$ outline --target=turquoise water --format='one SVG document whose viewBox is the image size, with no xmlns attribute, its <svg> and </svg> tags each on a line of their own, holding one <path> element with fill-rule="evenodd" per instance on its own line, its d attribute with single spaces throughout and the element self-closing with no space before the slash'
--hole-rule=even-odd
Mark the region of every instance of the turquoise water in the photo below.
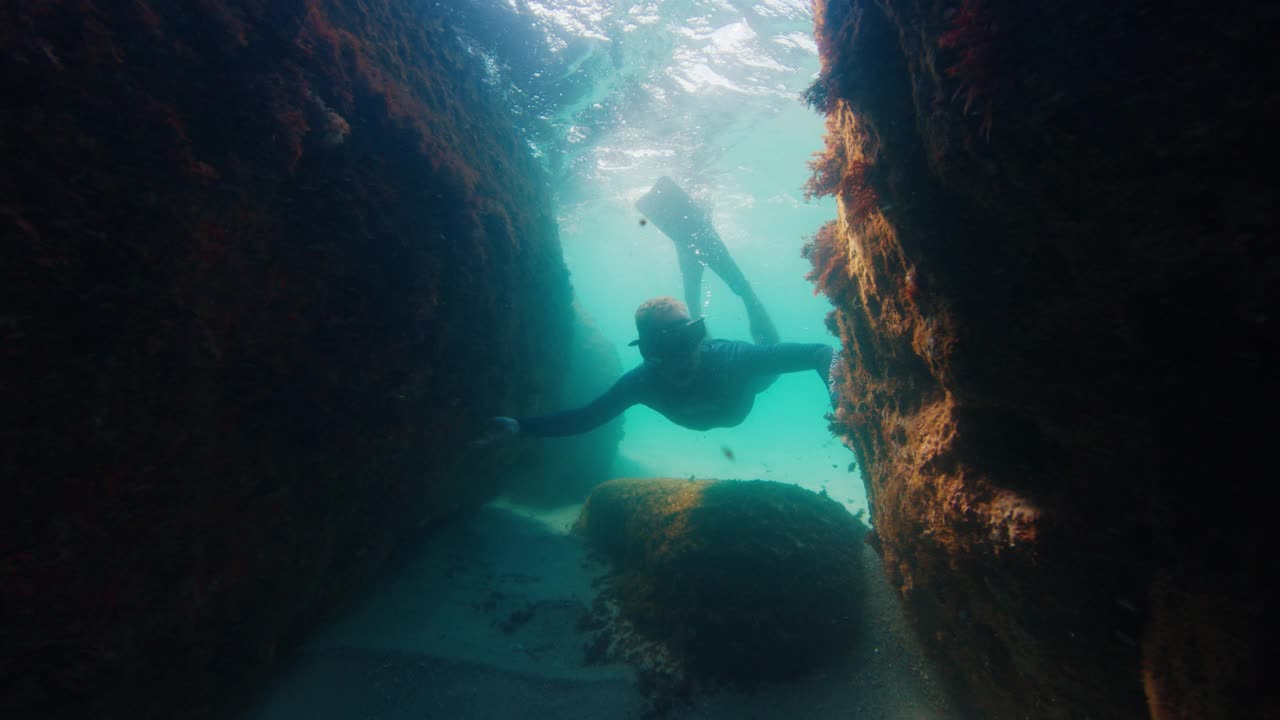
<svg viewBox="0 0 1280 720">
<path fill-rule="evenodd" d="M 631 86 L 620 76 L 600 81 L 615 92 L 599 99 L 602 106 L 620 106 L 611 124 L 600 122 L 585 130 L 570 118 L 564 120 L 570 152 L 575 139 L 590 137 L 588 148 L 579 150 L 571 171 L 557 179 L 562 244 L 578 301 L 617 347 L 625 368 L 640 363 L 639 351 L 626 345 L 634 336 L 634 308 L 652 295 L 684 296 L 673 244 L 654 225 L 643 225 L 633 204 L 661 175 L 670 175 L 711 212 L 713 223 L 772 316 L 784 341 L 837 343 L 823 325 L 830 306 L 803 277 L 810 267 L 799 254 L 805 239 L 836 214 L 831 201 L 804 202 L 802 187 L 809 175 L 807 160 L 822 147 L 823 120 L 797 99 L 819 69 L 807 2 L 730 5 L 723 3 L 686 3 L 684 13 L 667 12 L 651 24 L 669 24 L 665 34 L 650 27 L 636 37 L 612 24 L 625 43 L 656 43 L 657 36 L 676 41 L 650 53 L 631 47 L 625 55 L 645 57 L 652 62 Z M 826 393 L 812 372 L 783 377 L 758 398 L 754 412 L 740 427 L 698 432 L 675 426 L 644 406 L 628 410 L 618 473 L 683 477 L 758 478 L 790 482 L 828 493 L 855 511 L 867 506 L 858 470 L 850 471 L 853 454 L 830 435 L 824 415 L 831 410 Z M 713 272 L 704 274 L 702 310 L 712 337 L 750 340 L 743 304 Z M 611 104 L 613 95 L 630 99 Z M 763 15 L 770 4 L 776 13 Z"/>
<path fill-rule="evenodd" d="M 804 278 L 810 267 L 800 254 L 807 237 L 836 215 L 833 202 L 803 200 L 808 158 L 822 147 L 823 120 L 798 100 L 819 69 L 807 0 L 701 1 L 630 3 L 509 1 L 510 10 L 476 9 L 506 18 L 483 27 L 520 28 L 520 41 L 485 49 L 481 37 L 472 38 L 493 73 L 494 87 L 525 103 L 516 112 L 552 178 L 563 250 L 578 303 L 615 347 L 625 369 L 642 362 L 635 347 L 634 308 L 652 296 L 685 294 L 673 244 L 653 224 L 643 224 L 633 204 L 660 176 L 669 175 L 710 212 L 714 226 L 775 322 L 783 341 L 838 344 L 824 326 L 830 306 Z M 650 702 L 627 665 L 586 665 L 581 619 L 593 605 L 606 566 L 594 562 L 584 539 L 570 531 L 579 508 L 525 508 L 500 500 L 442 531 L 333 624 L 312 635 L 285 675 L 246 717 L 257 720 L 327 717 L 643 718 Z M 628 410 L 614 476 L 767 479 L 825 492 L 854 512 L 867 508 L 864 487 L 852 453 L 828 431 L 829 395 L 813 371 L 784 376 L 758 397 L 752 414 L 738 427 L 701 432 L 679 427 L 641 405 Z M 863 638 L 847 657 L 802 682 L 765 688 L 751 695 L 717 691 L 674 709 L 669 717 L 706 719 L 871 716 L 900 720 L 952 717 L 869 547 L 859 548 L 869 585 Z M 750 339 L 744 305 L 713 272 L 706 272 L 701 305 L 712 337 Z"/>
<path fill-rule="evenodd" d="M 834 209 L 825 203 L 804 204 L 800 187 L 807 176 L 806 157 L 820 146 L 821 122 L 798 103 L 762 120 L 727 149 L 721 162 L 724 171 L 712 211 L 714 224 L 773 317 L 784 341 L 836 343 L 823 324 L 829 305 L 804 278 L 809 266 L 799 253 L 805 237 L 834 215 Z M 826 393 L 812 372 L 785 376 L 758 397 L 754 412 L 738 427 L 699 432 L 678 427 L 644 406 L 629 409 L 620 453 L 656 476 L 758 478 L 792 482 L 816 490 L 824 489 L 853 509 L 866 507 L 860 476 L 848 469 L 853 454 L 830 435 L 824 414 L 831 411 Z M 617 347 L 626 367 L 640 363 L 638 351 L 625 345 L 636 336 L 632 318 L 635 307 L 652 295 L 684 296 L 673 244 L 652 225 L 641 225 L 631 202 L 649 187 L 647 178 L 627 175 L 600 189 L 600 196 L 561 210 L 562 243 L 578 301 Z M 712 336 L 734 339 L 750 339 L 743 303 L 710 271 L 704 276 L 703 309 Z"/>
</svg>

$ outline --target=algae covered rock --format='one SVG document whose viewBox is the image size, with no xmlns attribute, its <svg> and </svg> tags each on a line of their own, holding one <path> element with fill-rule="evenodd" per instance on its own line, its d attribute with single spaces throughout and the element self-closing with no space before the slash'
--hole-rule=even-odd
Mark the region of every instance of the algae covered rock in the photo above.
<svg viewBox="0 0 1280 720">
<path fill-rule="evenodd" d="M 792 485 L 765 481 L 698 481 L 667 479 L 627 479 L 605 482 L 592 493 L 579 519 L 578 528 L 616 567 L 606 594 L 616 603 L 621 619 L 649 641 L 666 650 L 692 683 L 718 681 L 747 686 L 799 676 L 850 646 L 862 602 L 863 580 L 857 552 L 867 527 L 835 500 Z"/>
<path fill-rule="evenodd" d="M 1275 318 L 1280 316 L 1274 181 L 1256 155 L 1272 144 L 1280 95 L 1254 69 L 1272 40 L 1273 9 L 1257 3 L 1227 12 L 1177 11 L 1145 0 L 939 3 L 914 0 L 820 0 L 813 5 L 823 69 L 808 98 L 828 113 L 827 149 L 815 162 L 812 192 L 837 194 L 839 214 L 811 243 L 812 278 L 837 309 L 828 322 L 844 348 L 835 430 L 858 455 L 887 577 L 970 717 L 986 719 L 1169 718 L 1228 719 L 1272 716 L 1266 642 L 1251 642 L 1268 617 L 1258 568 L 1274 562 L 1271 484 L 1223 468 L 1272 467 L 1274 422 L 1257 422 L 1251 412 L 1274 383 Z"/>
<path fill-rule="evenodd" d="M 571 294 L 544 172 L 485 80 L 484 70 L 430 3 L 218 0 L 207 2 L 1 3 L 0 14 L 0 429 L 3 501 L 0 505 L 0 718 L 227 718 L 316 624 L 345 605 L 398 548 L 493 498 L 498 475 L 458 471 L 468 443 L 492 414 L 526 412 L 559 397 L 571 322 Z"/>
</svg>

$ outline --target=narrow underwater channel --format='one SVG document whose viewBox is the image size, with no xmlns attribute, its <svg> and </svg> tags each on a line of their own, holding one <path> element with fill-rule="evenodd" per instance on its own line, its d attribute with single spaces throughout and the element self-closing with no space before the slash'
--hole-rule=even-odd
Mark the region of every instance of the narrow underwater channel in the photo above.
<svg viewBox="0 0 1280 720">
<path fill-rule="evenodd" d="M 1273 717 L 1265 635 L 1272 556 L 1269 401 L 1280 305 L 1275 182 L 1267 161 L 1280 95 L 1260 67 L 1274 42 L 1272 5 L 992 0 L 53 0 L 0 3 L 0 718 L 196 720 L 318 718 L 770 718 L 1254 720 Z"/>
<path fill-rule="evenodd" d="M 580 404 L 608 386 L 617 372 L 640 364 L 632 312 L 646 299 L 663 294 L 685 299 L 676 245 L 635 206 L 659 177 L 672 177 L 696 199 L 770 314 L 783 341 L 834 344 L 824 320 L 831 306 L 813 289 L 802 247 L 836 211 L 831 200 L 806 198 L 810 156 L 822 149 L 823 118 L 799 99 L 819 69 L 807 1 L 763 3 L 638 3 L 627 9 L 589 3 L 519 3 L 512 15 L 472 8 L 463 13 L 462 26 L 489 33 L 507 23 L 528 23 L 521 51 L 477 34 L 469 38 L 491 68 L 491 88 L 528 103 L 517 116 L 542 120 L 529 134 L 535 150 L 554 170 L 560 237 L 578 308 L 610 358 L 592 385 L 565 397 Z M 705 718 L 874 717 L 908 720 L 957 717 L 909 629 L 873 551 L 857 540 L 852 550 L 866 580 L 866 602 L 851 603 L 858 639 L 835 659 L 802 678 L 754 689 L 702 688 L 663 698 L 661 649 L 601 656 L 598 622 L 611 567 L 574 528 L 582 502 L 525 504 L 534 473 L 519 472 L 507 480 L 510 493 L 405 554 L 401 562 L 347 614 L 309 639 L 288 671 L 246 718 L 609 718 L 642 717 Z M 809 373 L 780 376 L 740 426 L 691 431 L 642 406 L 626 411 L 616 456 L 604 477 L 759 479 L 797 485 L 838 502 L 848 513 L 866 513 L 867 501 L 854 456 L 827 428 L 831 408 L 825 389 Z M 706 271 L 698 306 L 712 337 L 751 339 L 746 305 L 714 271 Z M 574 98 L 555 103 L 542 95 L 562 92 L 576 73 L 590 77 L 590 87 L 572 83 Z M 572 455 L 577 447 L 551 440 L 539 452 Z M 549 460 L 559 470 L 573 460 Z"/>
</svg>

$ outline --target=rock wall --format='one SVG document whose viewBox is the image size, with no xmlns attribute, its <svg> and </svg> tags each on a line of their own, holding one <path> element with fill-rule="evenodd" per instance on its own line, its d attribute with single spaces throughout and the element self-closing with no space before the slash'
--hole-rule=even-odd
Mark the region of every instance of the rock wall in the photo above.
<svg viewBox="0 0 1280 720">
<path fill-rule="evenodd" d="M 1260 643 L 1263 568 L 1271 568 L 1264 479 L 1246 468 L 1267 468 L 1270 422 L 1255 420 L 1270 404 L 1277 280 L 1275 184 L 1263 168 L 1278 96 L 1257 71 L 1273 10 L 1255 6 L 1213 10 L 1139 1 L 1110 3 L 890 0 L 816 0 L 816 30 L 824 67 L 807 100 L 828 114 L 827 150 L 815 159 L 810 193 L 837 195 L 840 215 L 811 242 L 812 278 L 838 306 L 831 321 L 848 352 L 836 425 L 865 467 L 877 546 L 922 638 L 950 670 L 951 681 L 975 718 L 1262 718 Z"/>
<path fill-rule="evenodd" d="M 302 634 L 375 569 L 399 540 L 432 527 L 495 493 L 496 478 L 456 472 L 462 449 L 488 415 L 546 410 L 559 395 L 571 323 L 570 291 L 544 181 L 502 109 L 489 105 L 480 71 L 425 3 L 320 0 L 50 1 L 0 7 L 0 466 L 4 495 L 0 507 L 0 715 L 14 717 L 122 717 L 214 717 L 230 711 Z"/>
<path fill-rule="evenodd" d="M 540 438 L 530 441 L 521 450 L 521 462 L 505 475 L 506 492 L 514 502 L 548 508 L 583 502 L 594 487 L 609 478 L 624 430 L 624 417 L 620 416 L 593 430 L 576 436 Z M 561 397 L 555 409 L 579 407 L 587 404 L 609 389 L 624 372 L 616 346 L 603 335 L 593 319 L 575 303 L 575 319 L 568 361 L 569 367 Z"/>
</svg>

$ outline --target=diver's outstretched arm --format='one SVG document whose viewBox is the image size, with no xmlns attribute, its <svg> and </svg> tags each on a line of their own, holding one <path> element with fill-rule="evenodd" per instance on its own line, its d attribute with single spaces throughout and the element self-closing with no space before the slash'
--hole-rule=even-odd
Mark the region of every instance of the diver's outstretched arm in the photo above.
<svg viewBox="0 0 1280 720">
<path fill-rule="evenodd" d="M 840 352 L 829 345 L 786 342 L 769 345 L 755 345 L 740 343 L 731 348 L 733 361 L 742 365 L 750 374 L 765 377 L 808 370 L 816 371 L 827 390 L 833 409 L 838 406 L 838 388 Z"/>
<path fill-rule="evenodd" d="M 523 436 L 548 437 L 575 435 L 590 431 L 613 419 L 625 410 L 641 401 L 642 392 L 641 387 L 642 379 L 635 369 L 621 377 L 613 386 L 587 405 L 577 408 L 534 417 L 514 418 L 519 434 Z"/>
</svg>

